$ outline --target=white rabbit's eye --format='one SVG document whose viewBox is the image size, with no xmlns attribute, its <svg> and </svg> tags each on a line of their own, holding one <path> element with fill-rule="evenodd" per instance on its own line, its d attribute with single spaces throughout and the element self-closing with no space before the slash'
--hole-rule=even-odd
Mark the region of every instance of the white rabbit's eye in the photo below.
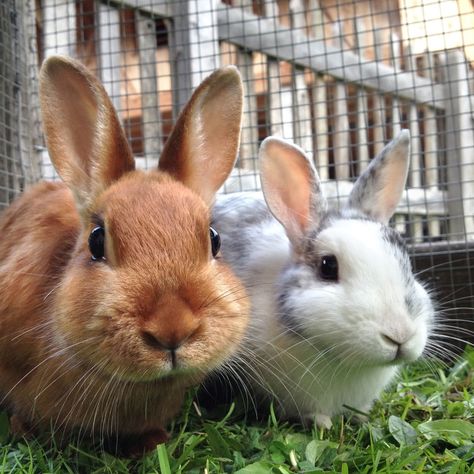
<svg viewBox="0 0 474 474">
<path fill-rule="evenodd" d="M 219 251 L 221 246 L 221 241 L 220 237 L 218 233 L 214 228 L 211 227 L 209 228 L 210 232 L 211 245 L 212 253 L 213 257 L 215 257 Z"/>
<path fill-rule="evenodd" d="M 328 255 L 321 258 L 320 271 L 320 275 L 322 279 L 332 281 L 338 281 L 338 265 L 337 258 L 333 255 Z"/>
<path fill-rule="evenodd" d="M 88 240 L 89 248 L 92 256 L 92 260 L 101 260 L 105 259 L 104 242 L 105 244 L 105 232 L 103 226 L 97 226 L 92 230 Z"/>
</svg>

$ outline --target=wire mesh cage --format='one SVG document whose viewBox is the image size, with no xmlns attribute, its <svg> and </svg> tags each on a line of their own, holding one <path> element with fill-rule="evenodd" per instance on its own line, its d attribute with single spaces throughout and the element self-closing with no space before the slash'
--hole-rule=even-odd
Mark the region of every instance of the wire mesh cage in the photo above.
<svg viewBox="0 0 474 474">
<path fill-rule="evenodd" d="M 33 68 L 31 61 L 35 59 L 35 44 L 28 41 L 35 38 L 29 28 L 35 25 L 27 21 L 28 17 L 34 12 L 25 3 L 6 0 L 0 3 L 0 186 L 0 209 L 6 207 L 12 199 L 24 189 L 27 184 L 35 181 L 40 178 L 39 162 L 35 157 L 33 147 L 40 143 L 40 133 L 37 107 L 32 110 L 30 106 L 34 103 L 35 97 L 34 91 L 37 72 L 36 63 Z"/>
<path fill-rule="evenodd" d="M 411 130 L 412 158 L 407 187 L 393 223 L 409 244 L 416 266 L 440 293 L 439 300 L 452 308 L 447 313 L 450 317 L 474 319 L 474 139 L 473 124 L 474 6 L 469 0 L 224 0 L 120 0 L 29 0 L 24 2 L 9 0 L 1 3 L 2 11 L 0 77 L 0 204 L 5 205 L 28 183 L 41 177 L 51 179 L 55 177 L 39 132 L 34 73 L 43 59 L 51 54 L 66 54 L 80 59 L 101 78 L 122 120 L 139 166 L 146 169 L 155 166 L 178 112 L 199 82 L 219 65 L 236 64 L 242 73 L 246 90 L 244 120 L 238 164 L 222 192 L 259 190 L 260 186 L 256 162 L 260 140 L 271 134 L 293 140 L 313 157 L 331 205 L 338 206 L 349 193 L 354 180 L 388 140 L 404 127 Z"/>
</svg>

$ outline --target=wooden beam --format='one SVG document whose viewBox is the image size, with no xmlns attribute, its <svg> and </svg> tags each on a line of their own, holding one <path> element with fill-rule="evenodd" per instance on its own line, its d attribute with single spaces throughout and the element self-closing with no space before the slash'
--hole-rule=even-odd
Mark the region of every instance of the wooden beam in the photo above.
<svg viewBox="0 0 474 474">
<path fill-rule="evenodd" d="M 325 180 L 329 179 L 329 134 L 327 100 L 327 84 L 323 75 L 315 73 L 313 79 L 312 90 L 314 126 L 315 132 L 313 139 L 313 150 L 314 148 L 313 160 L 318 171 L 321 180 Z M 308 7 L 310 11 L 310 31 L 315 39 L 324 40 L 324 25 L 326 20 L 322 9 L 319 0 L 309 0 Z"/>
<path fill-rule="evenodd" d="M 173 77 L 173 110 L 175 118 L 191 96 L 192 92 L 203 80 L 207 76 L 219 67 L 219 43 L 217 25 L 217 0 L 184 0 L 177 2 L 173 2 L 171 7 L 172 19 L 168 22 L 169 36 L 170 59 Z"/>
<path fill-rule="evenodd" d="M 140 67 L 141 99 L 143 134 L 145 156 L 147 161 L 148 167 L 156 167 L 162 146 L 162 124 L 160 112 L 158 88 L 157 86 L 156 57 L 156 32 L 154 19 L 145 16 L 137 10 L 135 16 L 137 28 L 137 36 Z"/>
<path fill-rule="evenodd" d="M 301 148 L 307 152 L 313 153 L 313 144 L 311 112 L 309 93 L 305 78 L 305 70 L 295 65 L 292 69 L 292 94 L 293 116 L 294 140 Z M 294 30 L 304 33 L 307 31 L 306 18 L 306 10 L 303 0 L 291 0 L 289 5 L 290 9 L 291 19 Z"/>
<path fill-rule="evenodd" d="M 112 6 L 113 5 L 120 7 L 129 7 L 134 9 L 138 9 L 142 15 L 166 17 L 172 17 L 172 0 L 109 0 L 107 3 Z"/>
<path fill-rule="evenodd" d="M 219 23 L 219 38 L 255 51 L 260 51 L 266 54 L 331 76 L 346 82 L 355 83 L 361 86 L 415 101 L 419 103 L 426 103 L 438 108 L 443 108 L 444 91 L 442 86 L 433 83 L 428 79 L 416 77 L 409 73 L 396 71 L 391 67 L 373 61 L 361 60 L 358 55 L 340 48 L 328 45 L 322 40 L 306 36 L 300 32 L 281 26 L 276 27 L 274 23 L 266 18 L 260 17 L 220 3 L 217 8 L 217 16 Z"/>
<path fill-rule="evenodd" d="M 377 91 L 373 91 L 372 96 L 373 136 L 374 147 L 375 155 L 378 155 L 382 150 L 385 144 L 386 128 L 386 116 L 385 112 L 386 110 L 385 97 Z M 373 29 L 373 35 L 374 47 L 376 63 L 382 65 L 383 56 L 382 53 L 382 46 L 383 40 L 382 35 L 379 29 Z"/>
<path fill-rule="evenodd" d="M 336 80 L 334 87 L 333 112 L 333 123 L 332 144 L 334 156 L 334 167 L 336 180 L 348 180 L 350 176 L 350 130 L 348 113 L 347 84 L 342 81 Z M 338 47 L 342 49 L 344 47 L 343 32 L 343 27 L 342 22 L 338 21 L 333 24 L 335 41 L 337 42 Z"/>
<path fill-rule="evenodd" d="M 236 62 L 241 74 L 244 87 L 244 102 L 241 137 L 239 153 L 239 158 L 237 164 L 240 168 L 248 169 L 257 172 L 258 140 L 258 122 L 257 99 L 255 88 L 254 65 L 254 56 L 252 51 L 247 50 L 237 47 L 236 54 Z M 244 11 L 252 12 L 252 0 L 236 0 L 235 5 L 240 7 Z"/>
<path fill-rule="evenodd" d="M 101 80 L 116 110 L 120 111 L 121 107 L 121 49 L 120 13 L 117 8 L 104 4 L 98 0 L 96 4 L 98 19 L 98 40 L 97 44 L 98 50 L 99 68 Z"/>
<path fill-rule="evenodd" d="M 462 239 L 474 240 L 474 162 L 473 158 L 474 150 L 474 138 L 469 97 L 469 88 L 468 65 L 462 53 L 458 51 L 450 51 L 446 53 L 445 75 L 445 95 L 447 152 L 448 160 L 447 164 L 448 180 L 448 204 L 450 223 L 449 238 L 457 240 Z"/>
<path fill-rule="evenodd" d="M 358 86 L 356 95 L 357 95 L 356 107 L 357 139 L 358 160 L 357 163 L 357 173 L 359 176 L 367 166 L 369 162 L 368 140 L 367 133 L 369 121 L 368 114 L 368 101 L 366 91 L 362 88 Z M 353 22 L 355 35 L 355 53 L 361 58 L 363 58 L 366 47 L 365 41 L 367 37 L 367 33 L 365 29 L 364 23 L 361 19 L 355 18 Z"/>
<path fill-rule="evenodd" d="M 57 54 L 72 56 L 76 56 L 76 8 L 74 0 L 43 0 L 42 5 L 43 20 L 44 58 Z"/>
<path fill-rule="evenodd" d="M 269 121 L 269 131 L 271 135 L 284 136 L 283 131 L 283 119 L 281 93 L 280 70 L 280 62 L 274 58 L 266 57 L 267 75 L 267 121 Z M 279 12 L 277 0 L 265 0 L 263 4 L 264 14 L 270 21 L 274 22 L 276 29 L 278 26 L 278 22 Z"/>
</svg>

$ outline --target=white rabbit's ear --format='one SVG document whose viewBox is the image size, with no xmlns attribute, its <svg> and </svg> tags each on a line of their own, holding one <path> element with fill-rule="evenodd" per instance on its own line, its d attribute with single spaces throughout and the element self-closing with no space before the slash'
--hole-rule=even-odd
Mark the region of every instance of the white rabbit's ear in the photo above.
<svg viewBox="0 0 474 474">
<path fill-rule="evenodd" d="M 40 75 L 40 101 L 45 134 L 51 160 L 59 175 L 72 191 L 81 214 L 87 210 L 95 196 L 126 172 L 134 169 L 134 159 L 114 108 L 105 90 L 97 78 L 80 63 L 70 58 L 58 56 L 52 56 L 44 61 Z"/>
<path fill-rule="evenodd" d="M 262 185 L 265 199 L 270 210 L 277 220 L 283 225 L 290 240 L 295 244 L 303 237 L 309 229 L 317 227 L 327 207 L 326 201 L 321 192 L 319 177 L 313 165 L 302 149 L 291 143 L 275 137 L 268 137 L 262 143 L 260 148 L 259 157 Z"/>
<path fill-rule="evenodd" d="M 198 87 L 181 113 L 160 157 L 159 169 L 167 172 L 200 195 L 207 204 L 211 204 L 216 193 L 230 173 L 234 165 L 239 147 L 243 101 L 243 88 L 240 75 L 235 67 L 230 66 L 216 70 Z"/>
<path fill-rule="evenodd" d="M 410 132 L 405 129 L 400 132 L 397 137 L 387 144 L 378 156 L 373 159 L 365 171 L 357 180 L 350 194 L 347 207 L 358 210 L 378 221 L 386 224 L 394 213 L 403 193 L 408 173 L 410 154 Z"/>
</svg>

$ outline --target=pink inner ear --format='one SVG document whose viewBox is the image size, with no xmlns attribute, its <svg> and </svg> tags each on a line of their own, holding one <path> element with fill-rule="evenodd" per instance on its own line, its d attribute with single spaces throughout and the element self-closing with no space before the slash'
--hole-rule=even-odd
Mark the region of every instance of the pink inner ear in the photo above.
<svg viewBox="0 0 474 474">
<path fill-rule="evenodd" d="M 56 170 L 74 194 L 79 210 L 86 209 L 95 195 L 100 192 L 126 172 L 134 169 L 134 160 L 115 111 L 105 90 L 96 77 L 81 64 L 74 60 L 57 56 L 47 58 L 42 67 L 40 77 L 40 96 L 44 127 L 50 156 Z"/>
<path fill-rule="evenodd" d="M 190 100 L 181 113 L 173 131 L 166 144 L 160 159 L 159 169 L 167 172 L 197 193 L 208 205 L 213 202 L 215 194 L 231 171 L 237 156 L 239 142 L 242 111 L 242 100 L 243 94 L 240 76 L 234 68 L 224 68 L 216 71 L 203 82 L 194 93 Z"/>
<path fill-rule="evenodd" d="M 264 155 L 262 159 L 262 175 L 266 200 L 275 216 L 284 226 L 289 234 L 295 237 L 302 236 L 307 229 L 311 218 L 310 213 L 311 191 L 312 181 L 308 162 L 300 152 L 291 146 L 282 142 L 270 143 L 266 144 Z"/>
<path fill-rule="evenodd" d="M 374 208 L 376 208 L 379 220 L 385 223 L 387 223 L 395 212 L 403 193 L 406 180 L 407 170 L 407 162 L 401 159 L 399 160 L 395 160 L 384 170 L 383 183 L 383 188 L 376 194 L 375 199 Z"/>
<path fill-rule="evenodd" d="M 69 167 L 73 167 L 82 180 L 89 174 L 89 159 L 92 153 L 93 142 L 95 134 L 95 129 L 98 117 L 98 109 L 89 85 L 75 69 L 58 64 L 57 67 L 50 67 L 49 82 L 45 81 L 43 89 L 47 101 L 43 103 L 43 111 L 45 126 L 48 138 L 48 146 L 54 164 L 60 174 L 68 175 L 73 171 Z M 63 155 L 69 156 L 74 161 L 67 163 Z"/>
</svg>

